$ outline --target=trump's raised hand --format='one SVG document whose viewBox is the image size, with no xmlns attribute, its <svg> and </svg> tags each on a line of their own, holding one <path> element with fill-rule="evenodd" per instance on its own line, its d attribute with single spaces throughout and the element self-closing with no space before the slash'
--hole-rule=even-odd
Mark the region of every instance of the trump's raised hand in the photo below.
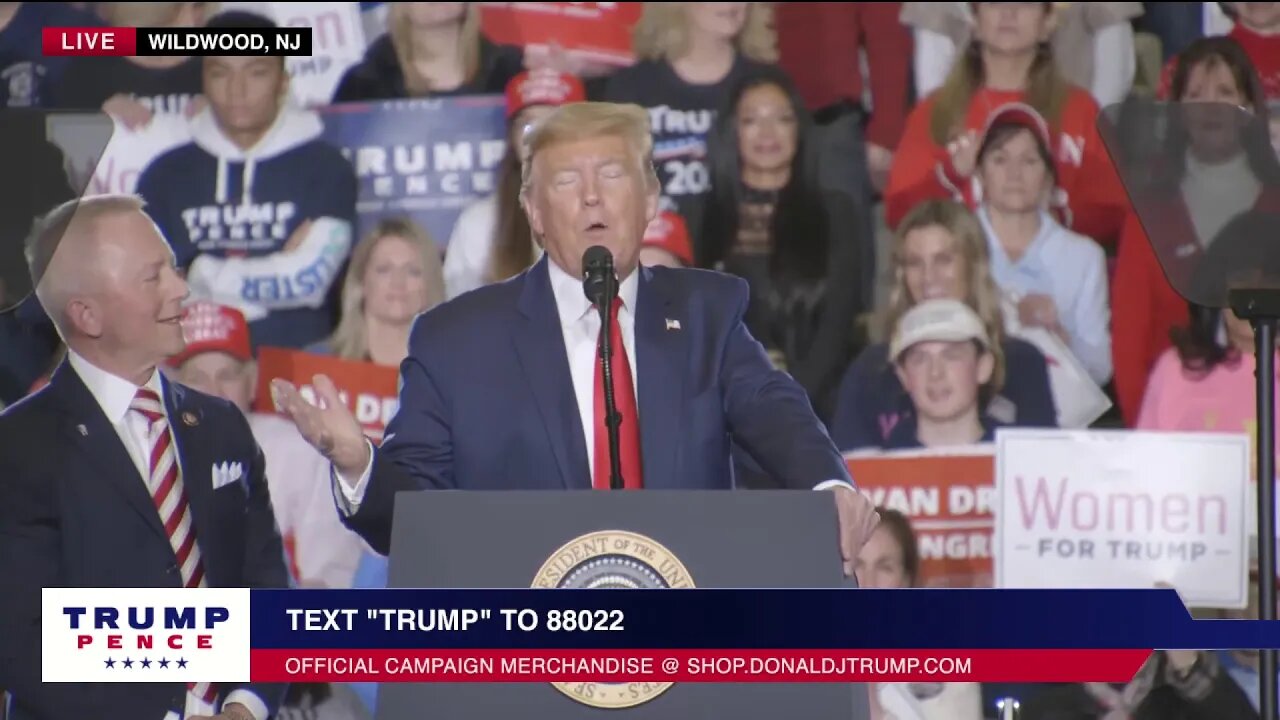
<svg viewBox="0 0 1280 720">
<path fill-rule="evenodd" d="M 845 575 L 850 577 L 854 575 L 857 557 L 861 549 L 869 539 L 880 519 L 870 498 L 864 493 L 845 485 L 833 487 L 837 508 L 841 548 Z"/>
<path fill-rule="evenodd" d="M 271 382 L 272 394 L 277 406 L 291 419 L 305 440 L 329 460 L 342 477 L 354 483 L 370 462 L 370 451 L 362 428 L 353 414 L 342 401 L 334 383 L 326 375 L 317 375 L 312 379 L 319 404 L 312 404 L 288 381 L 276 379 Z"/>
</svg>

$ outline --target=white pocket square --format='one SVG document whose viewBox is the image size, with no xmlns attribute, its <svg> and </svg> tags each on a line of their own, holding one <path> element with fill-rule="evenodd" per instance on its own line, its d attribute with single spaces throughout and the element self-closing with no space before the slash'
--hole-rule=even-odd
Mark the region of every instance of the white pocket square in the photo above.
<svg viewBox="0 0 1280 720">
<path fill-rule="evenodd" d="M 230 463 L 224 462 L 212 466 L 212 481 L 213 489 L 215 490 L 229 484 L 240 480 L 243 475 L 243 469 L 241 463 L 237 462 Z"/>
</svg>

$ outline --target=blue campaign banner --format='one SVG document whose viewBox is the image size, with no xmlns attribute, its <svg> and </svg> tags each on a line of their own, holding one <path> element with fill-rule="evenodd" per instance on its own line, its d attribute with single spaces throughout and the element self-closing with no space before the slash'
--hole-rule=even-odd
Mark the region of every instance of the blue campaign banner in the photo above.
<svg viewBox="0 0 1280 720">
<path fill-rule="evenodd" d="M 456 219 L 465 205 L 494 191 L 497 170 L 506 148 L 505 101 L 501 95 L 485 95 L 343 104 L 318 109 L 325 124 L 324 139 L 338 147 L 354 166 L 358 182 L 358 235 L 363 238 L 383 217 L 408 216 L 423 226 L 441 248 L 445 248 Z"/>
<path fill-rule="evenodd" d="M 253 590 L 251 597 L 251 647 L 255 649 L 439 648 L 658 649 L 1223 649 L 1280 647 L 1280 623 L 1237 620 L 1194 620 L 1173 590 L 736 590 L 700 589 L 623 591 L 519 589 L 390 589 L 386 590 Z"/>
</svg>

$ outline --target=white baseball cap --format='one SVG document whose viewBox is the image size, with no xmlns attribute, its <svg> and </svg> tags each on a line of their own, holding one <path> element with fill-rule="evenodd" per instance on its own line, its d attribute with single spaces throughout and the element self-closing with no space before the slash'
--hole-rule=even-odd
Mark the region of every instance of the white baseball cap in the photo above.
<svg viewBox="0 0 1280 720">
<path fill-rule="evenodd" d="M 907 349 L 921 342 L 954 342 L 970 340 L 978 341 L 983 347 L 990 348 L 990 340 L 981 318 L 965 303 L 951 299 L 934 299 L 917 304 L 900 318 L 890 345 L 890 357 L 896 361 Z"/>
</svg>

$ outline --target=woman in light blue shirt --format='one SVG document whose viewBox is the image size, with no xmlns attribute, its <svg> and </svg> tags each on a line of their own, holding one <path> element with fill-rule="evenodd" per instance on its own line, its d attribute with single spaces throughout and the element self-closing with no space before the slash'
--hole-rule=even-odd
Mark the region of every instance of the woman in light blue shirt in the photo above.
<svg viewBox="0 0 1280 720">
<path fill-rule="evenodd" d="M 1001 289 L 1016 300 L 1020 324 L 1027 327 L 1041 327 L 1059 336 L 1099 387 L 1105 385 L 1112 376 L 1109 294 L 1104 250 L 1091 239 L 1066 229 L 1047 212 L 1048 201 L 1055 188 L 1056 170 L 1046 123 L 1029 105 L 1008 105 L 992 116 L 979 149 L 976 172 L 982 188 L 982 202 L 977 213 L 988 239 L 992 276 Z"/>
</svg>

